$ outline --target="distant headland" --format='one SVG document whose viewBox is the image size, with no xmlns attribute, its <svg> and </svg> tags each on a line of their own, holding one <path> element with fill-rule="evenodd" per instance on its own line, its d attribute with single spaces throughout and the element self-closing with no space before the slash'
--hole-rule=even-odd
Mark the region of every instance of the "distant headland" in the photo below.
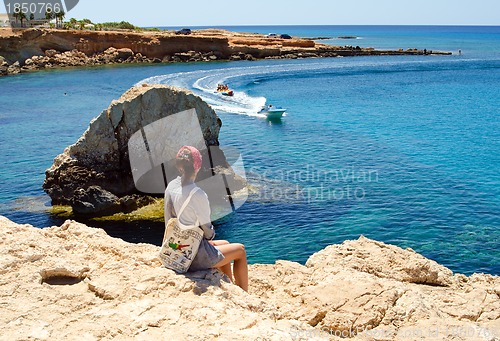
<svg viewBox="0 0 500 341">
<path fill-rule="evenodd" d="M 232 32 L 219 29 L 187 30 L 183 32 L 153 30 L 109 30 L 81 29 L 32 28 L 13 30 L 9 28 L 0 28 L 0 75 L 16 74 L 44 69 L 126 63 L 161 63 L 184 62 L 204 62 L 222 60 L 287 59 L 379 55 L 403 55 L 452 54 L 448 52 L 442 52 L 418 49 L 379 50 L 350 45 L 342 46 L 327 45 L 308 38 L 291 37 L 287 35 L 275 35 L 271 36 L 253 33 Z"/>
</svg>

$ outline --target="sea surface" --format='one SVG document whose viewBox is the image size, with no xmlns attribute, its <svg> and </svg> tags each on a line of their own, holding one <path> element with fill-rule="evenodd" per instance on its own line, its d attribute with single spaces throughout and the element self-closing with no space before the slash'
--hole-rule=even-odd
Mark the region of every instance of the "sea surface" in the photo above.
<svg viewBox="0 0 500 341">
<path fill-rule="evenodd" d="M 169 84 L 188 88 L 211 104 L 223 121 L 220 137 L 221 146 L 237 148 L 241 153 L 246 171 L 257 192 L 235 213 L 215 222 L 218 238 L 245 243 L 251 263 L 271 263 L 280 258 L 304 263 L 311 254 L 331 244 L 357 238 L 361 235 L 403 247 L 409 247 L 457 272 L 468 274 L 482 272 L 500 275 L 500 27 L 370 26 L 244 26 L 225 29 L 264 33 L 285 33 L 296 36 L 322 38 L 322 43 L 387 49 L 414 48 L 454 52 L 452 56 L 390 56 L 197 63 L 107 67 L 47 71 L 0 78 L 0 213 L 17 222 L 43 227 L 59 224 L 63 220 L 49 213 L 50 201 L 41 188 L 45 170 L 51 166 L 54 157 L 79 138 L 91 120 L 130 87 L 141 82 Z M 160 244 L 163 233 L 162 223 L 110 223 L 86 222 L 92 226 L 104 227 L 110 235 L 130 241 Z M 270 122 L 256 112 L 264 103 L 287 107 L 287 115 L 279 122 Z M 226 98 L 213 93 L 217 83 L 228 83 L 235 92 L 234 98 Z M 338 36 L 353 36 L 357 39 L 339 39 Z"/>
</svg>

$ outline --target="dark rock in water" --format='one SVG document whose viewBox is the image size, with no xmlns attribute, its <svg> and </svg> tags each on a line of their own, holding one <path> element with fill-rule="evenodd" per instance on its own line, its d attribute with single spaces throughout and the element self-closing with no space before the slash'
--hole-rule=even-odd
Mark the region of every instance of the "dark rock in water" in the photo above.
<svg viewBox="0 0 500 341">
<path fill-rule="evenodd" d="M 193 56 L 189 53 L 179 52 L 180 53 L 175 53 L 174 58 L 174 61 L 178 61 L 177 60 L 175 57 L 177 57 L 179 61 L 189 61 L 192 57 Z"/>
<path fill-rule="evenodd" d="M 86 189 L 81 188 L 76 190 L 71 201 L 71 205 L 75 214 L 94 215 L 111 215 L 120 211 L 121 207 L 120 199 L 115 195 L 105 190 L 98 186 L 91 186 Z"/>
<path fill-rule="evenodd" d="M 328 40 L 333 38 L 331 37 L 323 36 L 320 36 L 316 37 L 305 37 L 302 39 L 313 40 Z"/>
<path fill-rule="evenodd" d="M 357 39 L 357 37 L 355 36 L 339 36 L 338 39 L 347 39 L 345 40 L 353 39 Z"/>
<path fill-rule="evenodd" d="M 131 210 L 150 202 L 138 198 L 145 197 L 136 188 L 130 163 L 128 144 L 130 137 L 150 124 L 177 113 L 195 108 L 199 129 L 196 138 L 201 147 L 218 146 L 218 135 L 222 123 L 213 109 L 200 98 L 186 90 L 160 85 L 143 85 L 128 90 L 119 100 L 115 101 L 96 118 L 92 120 L 88 129 L 76 143 L 66 148 L 63 153 L 55 158 L 53 166 L 47 170 L 43 188 L 51 198 L 53 204 L 72 205 L 76 212 L 83 214 L 109 213 L 118 210 Z M 224 161 L 212 166 L 207 161 L 199 175 L 210 174 L 210 168 L 218 166 L 227 167 L 226 159 L 218 158 Z M 174 135 L 185 127 L 165 127 Z M 177 139 L 177 136 L 160 136 L 160 140 L 167 139 Z M 185 131 L 182 136 L 190 140 L 191 131 Z"/>
<path fill-rule="evenodd" d="M 129 213 L 141 207 L 152 203 L 155 199 L 149 196 L 144 196 L 136 194 L 125 196 L 119 199 L 116 195 L 105 190 L 98 186 L 91 186 L 86 189 L 81 188 L 76 190 L 72 199 L 71 204 L 74 214 L 79 215 L 96 216 L 111 215 L 120 212 L 125 213 Z"/>
<path fill-rule="evenodd" d="M 133 211 L 139 208 L 150 204 L 154 202 L 155 198 L 148 196 L 144 196 L 136 194 L 132 194 L 134 195 L 128 195 L 121 198 L 120 199 L 121 208 L 121 212 L 128 213 Z"/>
</svg>

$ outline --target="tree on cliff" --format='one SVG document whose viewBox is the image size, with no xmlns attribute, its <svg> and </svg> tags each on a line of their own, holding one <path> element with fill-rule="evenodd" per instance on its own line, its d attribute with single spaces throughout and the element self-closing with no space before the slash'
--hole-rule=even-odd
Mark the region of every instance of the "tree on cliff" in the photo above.
<svg viewBox="0 0 500 341">
<path fill-rule="evenodd" d="M 19 18 L 21 22 L 21 27 L 24 27 L 24 25 L 23 21 L 26 20 L 27 20 L 26 14 L 21 11 L 20 11 L 18 15 L 19 15 Z"/>
<path fill-rule="evenodd" d="M 15 22 L 17 27 L 18 19 L 21 23 L 21 27 L 25 26 L 24 25 L 23 22 L 26 18 L 27 20 L 26 14 L 21 11 L 18 11 L 13 13 L 13 17 L 16 19 Z"/>
<path fill-rule="evenodd" d="M 70 20 L 66 22 L 63 23 L 63 28 L 67 30 L 76 29 L 78 28 L 78 23 L 77 19 L 73 18 L 70 18 Z"/>
<path fill-rule="evenodd" d="M 45 19 L 49 21 L 50 22 L 55 17 L 53 11 L 51 11 L 47 10 L 45 13 Z"/>
<path fill-rule="evenodd" d="M 15 21 L 16 27 L 18 22 L 19 17 L 19 13 L 21 12 L 15 12 L 12 14 L 15 19 Z"/>
<path fill-rule="evenodd" d="M 86 25 L 93 25 L 92 21 L 89 19 L 83 19 L 76 22 L 80 25 L 77 27 L 81 30 L 84 30 L 86 27 Z"/>
<path fill-rule="evenodd" d="M 55 14 L 56 22 L 56 26 L 58 27 L 62 27 L 62 24 L 66 13 L 62 10 L 61 10 Z"/>
</svg>

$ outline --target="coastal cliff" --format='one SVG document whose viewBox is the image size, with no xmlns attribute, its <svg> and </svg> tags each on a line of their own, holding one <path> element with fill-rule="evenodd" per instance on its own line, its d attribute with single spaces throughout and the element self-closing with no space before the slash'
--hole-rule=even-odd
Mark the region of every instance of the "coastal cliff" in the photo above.
<svg viewBox="0 0 500 341">
<path fill-rule="evenodd" d="M 321 44 L 310 39 L 300 38 L 282 39 L 278 37 L 269 37 L 259 34 L 231 32 L 217 29 L 198 30 L 189 35 L 177 35 L 170 31 L 161 32 L 93 31 L 42 29 L 27 29 L 14 31 L 7 29 L 0 29 L 0 75 L 4 75 L 57 67 L 78 66 L 88 66 L 119 63 L 149 63 L 195 61 L 234 60 L 249 60 L 267 58 L 293 58 L 328 57 L 370 55 L 406 55 L 443 53 L 416 49 L 402 50 L 379 50 L 349 46 L 336 46 Z"/>
<path fill-rule="evenodd" d="M 250 289 L 248 294 L 230 282 L 220 272 L 213 270 L 178 275 L 162 266 L 158 258 L 159 247 L 147 244 L 131 244 L 109 236 L 103 231 L 69 220 L 61 226 L 41 229 L 26 225 L 20 225 L 0 216 L 0 236 L 2 243 L 0 262 L 0 294 L 2 338 L 12 340 L 86 339 L 91 340 L 113 339 L 226 340 L 338 340 L 346 338 L 356 340 L 497 340 L 500 336 L 500 277 L 475 273 L 469 277 L 458 274 L 410 250 L 406 250 L 362 237 L 339 245 L 332 245 L 311 256 L 305 265 L 287 261 L 278 261 L 274 264 L 256 264 L 250 266 Z"/>
</svg>

